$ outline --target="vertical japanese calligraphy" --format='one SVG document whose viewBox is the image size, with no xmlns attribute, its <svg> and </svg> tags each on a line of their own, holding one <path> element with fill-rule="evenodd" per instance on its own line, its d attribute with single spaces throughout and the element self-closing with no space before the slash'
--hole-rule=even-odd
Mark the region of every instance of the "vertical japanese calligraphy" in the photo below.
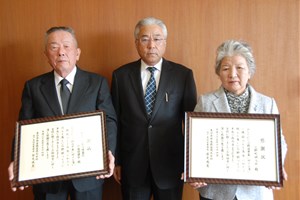
<svg viewBox="0 0 300 200">
<path fill-rule="evenodd" d="M 263 119 L 256 120 L 239 118 L 235 119 L 219 118 L 196 118 L 189 118 L 189 135 L 188 139 L 189 155 L 189 177 L 200 178 L 246 180 L 278 181 L 278 174 L 276 144 L 276 127 L 273 120 Z"/>
<path fill-rule="evenodd" d="M 75 173 L 79 173 L 83 170 L 88 171 L 95 171 L 104 169 L 103 135 L 102 131 L 103 129 L 100 115 L 94 115 L 94 116 L 66 119 L 25 125 L 21 126 L 20 142 L 19 167 L 19 181 L 38 179 Z"/>
</svg>

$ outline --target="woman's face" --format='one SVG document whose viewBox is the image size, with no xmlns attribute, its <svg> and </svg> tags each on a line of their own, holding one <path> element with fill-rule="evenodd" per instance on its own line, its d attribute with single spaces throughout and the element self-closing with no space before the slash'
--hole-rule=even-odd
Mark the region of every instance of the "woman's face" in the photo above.
<svg viewBox="0 0 300 200">
<path fill-rule="evenodd" d="M 242 94 L 245 90 L 248 82 L 250 78 L 250 73 L 249 68 L 246 61 L 244 57 L 239 55 L 235 55 L 235 56 L 224 57 L 221 63 L 221 65 L 219 73 L 219 77 L 221 81 L 224 88 L 230 92 L 235 94 L 238 95 Z"/>
</svg>

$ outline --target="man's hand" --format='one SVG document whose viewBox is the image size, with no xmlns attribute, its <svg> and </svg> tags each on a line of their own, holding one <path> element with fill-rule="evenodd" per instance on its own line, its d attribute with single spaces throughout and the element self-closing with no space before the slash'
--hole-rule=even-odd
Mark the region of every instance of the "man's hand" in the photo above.
<svg viewBox="0 0 300 200">
<path fill-rule="evenodd" d="M 108 154 L 109 166 L 109 174 L 102 175 L 96 176 L 96 179 L 100 179 L 109 178 L 111 175 L 112 177 L 112 175 L 114 171 L 115 163 L 114 164 L 115 160 L 115 159 L 111 151 L 109 150 Z"/>
<path fill-rule="evenodd" d="M 8 168 L 8 175 L 11 187 L 11 190 L 14 192 L 18 190 L 16 189 L 23 190 L 29 186 L 23 186 L 16 188 L 18 187 L 13 187 L 12 184 L 12 182 L 14 178 L 13 170 L 14 166 L 14 162 L 11 162 Z"/>
<path fill-rule="evenodd" d="M 114 172 L 114 179 L 115 179 L 117 183 L 121 184 L 121 166 L 116 166 Z"/>
</svg>

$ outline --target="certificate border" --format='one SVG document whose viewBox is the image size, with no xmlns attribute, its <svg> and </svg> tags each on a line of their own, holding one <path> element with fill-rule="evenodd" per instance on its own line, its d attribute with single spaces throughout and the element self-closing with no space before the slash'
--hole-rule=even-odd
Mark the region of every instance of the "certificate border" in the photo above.
<svg viewBox="0 0 300 200">
<path fill-rule="evenodd" d="M 185 161 L 184 168 L 184 182 L 203 182 L 211 184 L 226 184 L 247 185 L 257 185 L 270 186 L 283 187 L 283 179 L 282 162 L 281 139 L 280 114 L 252 114 L 230 113 L 223 113 L 201 112 L 185 112 L 185 145 L 184 154 L 185 158 L 184 163 Z M 211 178 L 191 177 L 189 169 L 190 169 L 190 142 L 189 138 L 191 137 L 190 120 L 192 118 L 203 118 L 208 119 L 212 118 L 227 119 L 267 119 L 274 120 L 275 126 L 275 131 L 274 135 L 275 139 L 275 148 L 274 156 L 276 156 L 276 171 L 277 175 L 276 181 L 262 180 L 256 180 L 234 179 L 223 179 Z"/>
<path fill-rule="evenodd" d="M 41 183 L 66 180 L 77 178 L 81 178 L 93 176 L 98 176 L 102 174 L 109 174 L 108 163 L 108 147 L 106 129 L 106 123 L 104 111 L 99 110 L 91 112 L 82 112 L 74 114 L 70 114 L 59 116 L 40 118 L 27 120 L 23 120 L 16 122 L 15 141 L 14 168 L 13 170 L 14 174 L 14 178 L 12 182 L 12 187 L 16 187 Z M 21 125 L 36 124 L 45 122 L 49 122 L 69 119 L 73 119 L 85 117 L 95 116 L 100 114 L 100 123 L 102 123 L 102 143 L 103 159 L 104 169 L 100 170 L 90 171 L 84 171 L 76 173 L 63 175 L 53 176 L 47 178 L 43 178 L 33 179 L 23 181 L 19 181 L 20 150 L 21 140 L 20 142 L 21 133 Z"/>
</svg>

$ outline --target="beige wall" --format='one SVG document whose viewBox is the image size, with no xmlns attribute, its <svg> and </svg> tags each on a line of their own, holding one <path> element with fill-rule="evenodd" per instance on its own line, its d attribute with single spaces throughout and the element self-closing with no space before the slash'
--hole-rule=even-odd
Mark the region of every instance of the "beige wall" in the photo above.
<svg viewBox="0 0 300 200">
<path fill-rule="evenodd" d="M 282 199 L 295 200 L 300 199 L 299 190 L 300 167 L 299 162 L 300 143 L 299 134 L 300 106 L 299 35 L 299 0 L 207 0 L 155 0 L 151 1 L 137 0 L 67 0 L 63 1 L 53 0 L 22 0 L 0 0 L 0 87 L 1 93 L 0 104 L 1 150 L 0 171 L 1 187 L 0 191 L 2 199 L 32 199 L 31 190 L 13 193 L 9 189 L 9 184 L 7 180 L 7 168 L 10 158 L 10 145 L 20 105 L 21 93 L 25 80 L 50 70 L 43 55 L 43 34 L 51 26 L 63 25 L 72 26 L 76 31 L 82 52 L 79 64 L 82 68 L 105 75 L 110 82 L 112 71 L 122 64 L 129 62 L 138 58 L 134 45 L 133 30 L 136 23 L 139 19 L 148 16 L 155 16 L 165 21 L 169 31 L 166 58 L 183 64 L 193 69 L 197 85 L 198 94 L 216 89 L 221 84 L 214 74 L 213 66 L 216 47 L 225 40 L 233 38 L 246 40 L 252 45 L 257 63 L 257 71 L 251 83 L 257 90 L 267 95 L 275 97 L 281 113 L 281 121 L 289 149 L 286 161 L 286 169 L 289 175 L 288 181 L 284 183 L 284 189 L 276 192 L 276 200 Z M 120 189 L 113 180 L 109 180 L 105 188 L 104 200 L 120 199 Z M 197 199 L 197 193 L 185 185 L 184 200 L 192 200 Z"/>
</svg>

